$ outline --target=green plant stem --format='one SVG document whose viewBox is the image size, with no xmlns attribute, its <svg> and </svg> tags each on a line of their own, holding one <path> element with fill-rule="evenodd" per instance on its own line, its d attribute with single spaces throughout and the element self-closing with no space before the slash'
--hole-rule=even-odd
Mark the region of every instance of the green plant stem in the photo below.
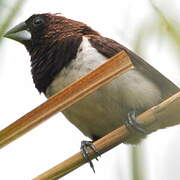
<svg viewBox="0 0 180 180">
<path fill-rule="evenodd" d="M 143 176 L 145 176 L 143 170 L 144 172 L 143 168 L 144 170 L 143 165 L 143 161 L 144 159 L 142 155 L 143 151 L 142 146 L 140 145 L 136 146 L 133 146 L 131 149 L 131 157 L 132 173 L 132 178 L 130 179 L 135 180 L 143 180 L 147 179 Z"/>
<path fill-rule="evenodd" d="M 11 24 L 14 19 L 19 11 L 22 5 L 25 1 L 26 0 L 16 0 L 16 1 L 13 6 L 9 13 L 6 17 L 0 28 L 0 42 L 2 39 L 2 37 L 5 32 L 10 24 Z"/>
</svg>

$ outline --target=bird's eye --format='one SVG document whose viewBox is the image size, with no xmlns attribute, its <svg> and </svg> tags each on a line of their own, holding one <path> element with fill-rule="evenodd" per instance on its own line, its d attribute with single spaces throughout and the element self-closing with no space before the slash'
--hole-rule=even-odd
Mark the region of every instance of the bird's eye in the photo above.
<svg viewBox="0 0 180 180">
<path fill-rule="evenodd" d="M 38 17 L 33 20 L 33 25 L 36 26 L 41 26 L 44 22 L 44 20 L 40 17 Z"/>
</svg>

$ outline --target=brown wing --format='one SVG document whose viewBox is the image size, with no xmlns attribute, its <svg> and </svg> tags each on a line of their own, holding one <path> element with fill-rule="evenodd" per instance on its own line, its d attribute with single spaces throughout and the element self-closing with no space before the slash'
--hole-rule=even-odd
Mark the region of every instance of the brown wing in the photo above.
<svg viewBox="0 0 180 180">
<path fill-rule="evenodd" d="M 152 81 L 157 84 L 157 86 L 161 88 L 162 94 L 163 99 L 166 99 L 174 94 L 179 91 L 179 88 L 164 76 L 154 68 L 146 62 L 141 58 L 131 51 L 125 47 L 121 45 L 115 41 L 111 40 L 111 39 L 100 36 L 93 35 L 89 35 L 88 37 L 92 46 L 94 47 L 101 53 L 108 58 L 112 57 L 113 56 L 119 52 L 123 50 L 125 50 L 130 57 L 132 62 L 136 68 L 140 71 L 147 77 Z"/>
</svg>

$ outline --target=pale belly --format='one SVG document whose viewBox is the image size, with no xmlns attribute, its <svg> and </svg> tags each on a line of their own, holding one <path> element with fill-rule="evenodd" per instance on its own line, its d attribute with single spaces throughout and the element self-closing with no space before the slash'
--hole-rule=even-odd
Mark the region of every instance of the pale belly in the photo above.
<svg viewBox="0 0 180 180">
<path fill-rule="evenodd" d="M 117 78 L 107 85 L 101 88 L 92 94 L 72 106 L 63 112 L 67 119 L 71 122 L 82 132 L 87 136 L 91 138 L 95 137 L 101 137 L 122 125 L 127 118 L 128 112 L 134 110 L 141 112 L 157 104 L 161 101 L 161 92 L 159 88 L 152 82 L 136 70 L 130 70 L 130 71 Z M 82 49 L 77 56 L 76 59 L 71 62 L 68 67 L 64 68 L 56 77 L 47 90 L 46 94 L 47 98 L 56 93 L 74 81 L 78 79 L 104 62 L 106 58 L 97 52 L 89 43 L 85 38 L 82 43 L 80 48 Z"/>
<path fill-rule="evenodd" d="M 63 112 L 67 119 L 71 122 L 82 132 L 87 136 L 91 138 L 96 137 L 101 137 L 122 125 L 127 118 L 128 112 L 135 110 L 140 113 L 159 103 L 161 100 L 161 95 L 160 91 L 154 84 L 143 77 L 137 70 L 132 70 L 117 78 L 107 85 L 101 88 L 92 94 L 75 104 Z"/>
<path fill-rule="evenodd" d="M 82 132 L 87 136 L 93 139 L 95 137 L 101 137 L 122 125 L 127 113 L 123 107 L 122 107 L 120 102 L 118 102 L 114 101 L 111 97 L 105 97 L 103 91 L 103 89 L 101 89 L 96 92 L 91 95 L 90 95 L 79 102 L 73 105 L 62 113 L 67 117 L 67 119 L 71 122 Z"/>
</svg>

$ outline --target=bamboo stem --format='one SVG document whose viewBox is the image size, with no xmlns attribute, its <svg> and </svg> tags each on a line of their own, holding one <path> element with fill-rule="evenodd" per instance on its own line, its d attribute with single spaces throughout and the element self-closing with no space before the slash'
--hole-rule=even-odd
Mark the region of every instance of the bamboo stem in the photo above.
<svg viewBox="0 0 180 180">
<path fill-rule="evenodd" d="M 0 131 L 0 149 L 6 145 L 21 136 L 35 127 L 56 113 L 62 111 L 81 99 L 93 92 L 104 85 L 109 82 L 113 79 L 122 74 L 133 68 L 133 66 L 127 54 L 123 51 L 122 51 L 116 55 L 94 70 L 63 90 L 47 100 L 46 102 L 36 108 L 19 119 L 4 129 Z"/>
<path fill-rule="evenodd" d="M 180 124 L 180 113 L 179 109 L 180 105 L 180 92 L 179 92 L 174 95 L 158 105 L 148 110 L 137 117 L 136 119 L 139 124 L 145 128 L 150 131 L 156 131 L 156 130 L 176 125 Z M 55 180 L 58 178 L 62 177 L 72 171 L 84 164 L 86 163 L 85 160 L 80 152 L 79 152 L 68 159 L 40 175 L 33 179 L 34 180 Z M 100 153 L 103 153 L 111 149 L 119 144 L 125 140 L 131 135 L 135 136 L 135 133 L 130 133 L 128 129 L 124 125 L 119 128 L 113 131 L 95 142 L 94 143 L 94 144 Z M 91 160 L 95 157 L 95 153 L 90 149 L 89 148 L 90 155 Z"/>
<path fill-rule="evenodd" d="M 86 163 L 86 161 L 82 155 L 81 152 L 78 153 L 72 156 L 66 160 L 42 174 L 33 179 L 34 180 L 55 180 L 58 178 L 62 177 L 70 172 L 71 172 L 81 166 Z M 123 126 L 113 131 L 112 132 L 93 143 L 101 154 L 116 146 L 120 143 L 129 135 L 129 131 L 127 130 L 125 126 Z M 90 149 L 88 148 L 90 154 L 89 155 L 90 159 L 91 159 L 95 158 L 96 154 Z"/>
</svg>

